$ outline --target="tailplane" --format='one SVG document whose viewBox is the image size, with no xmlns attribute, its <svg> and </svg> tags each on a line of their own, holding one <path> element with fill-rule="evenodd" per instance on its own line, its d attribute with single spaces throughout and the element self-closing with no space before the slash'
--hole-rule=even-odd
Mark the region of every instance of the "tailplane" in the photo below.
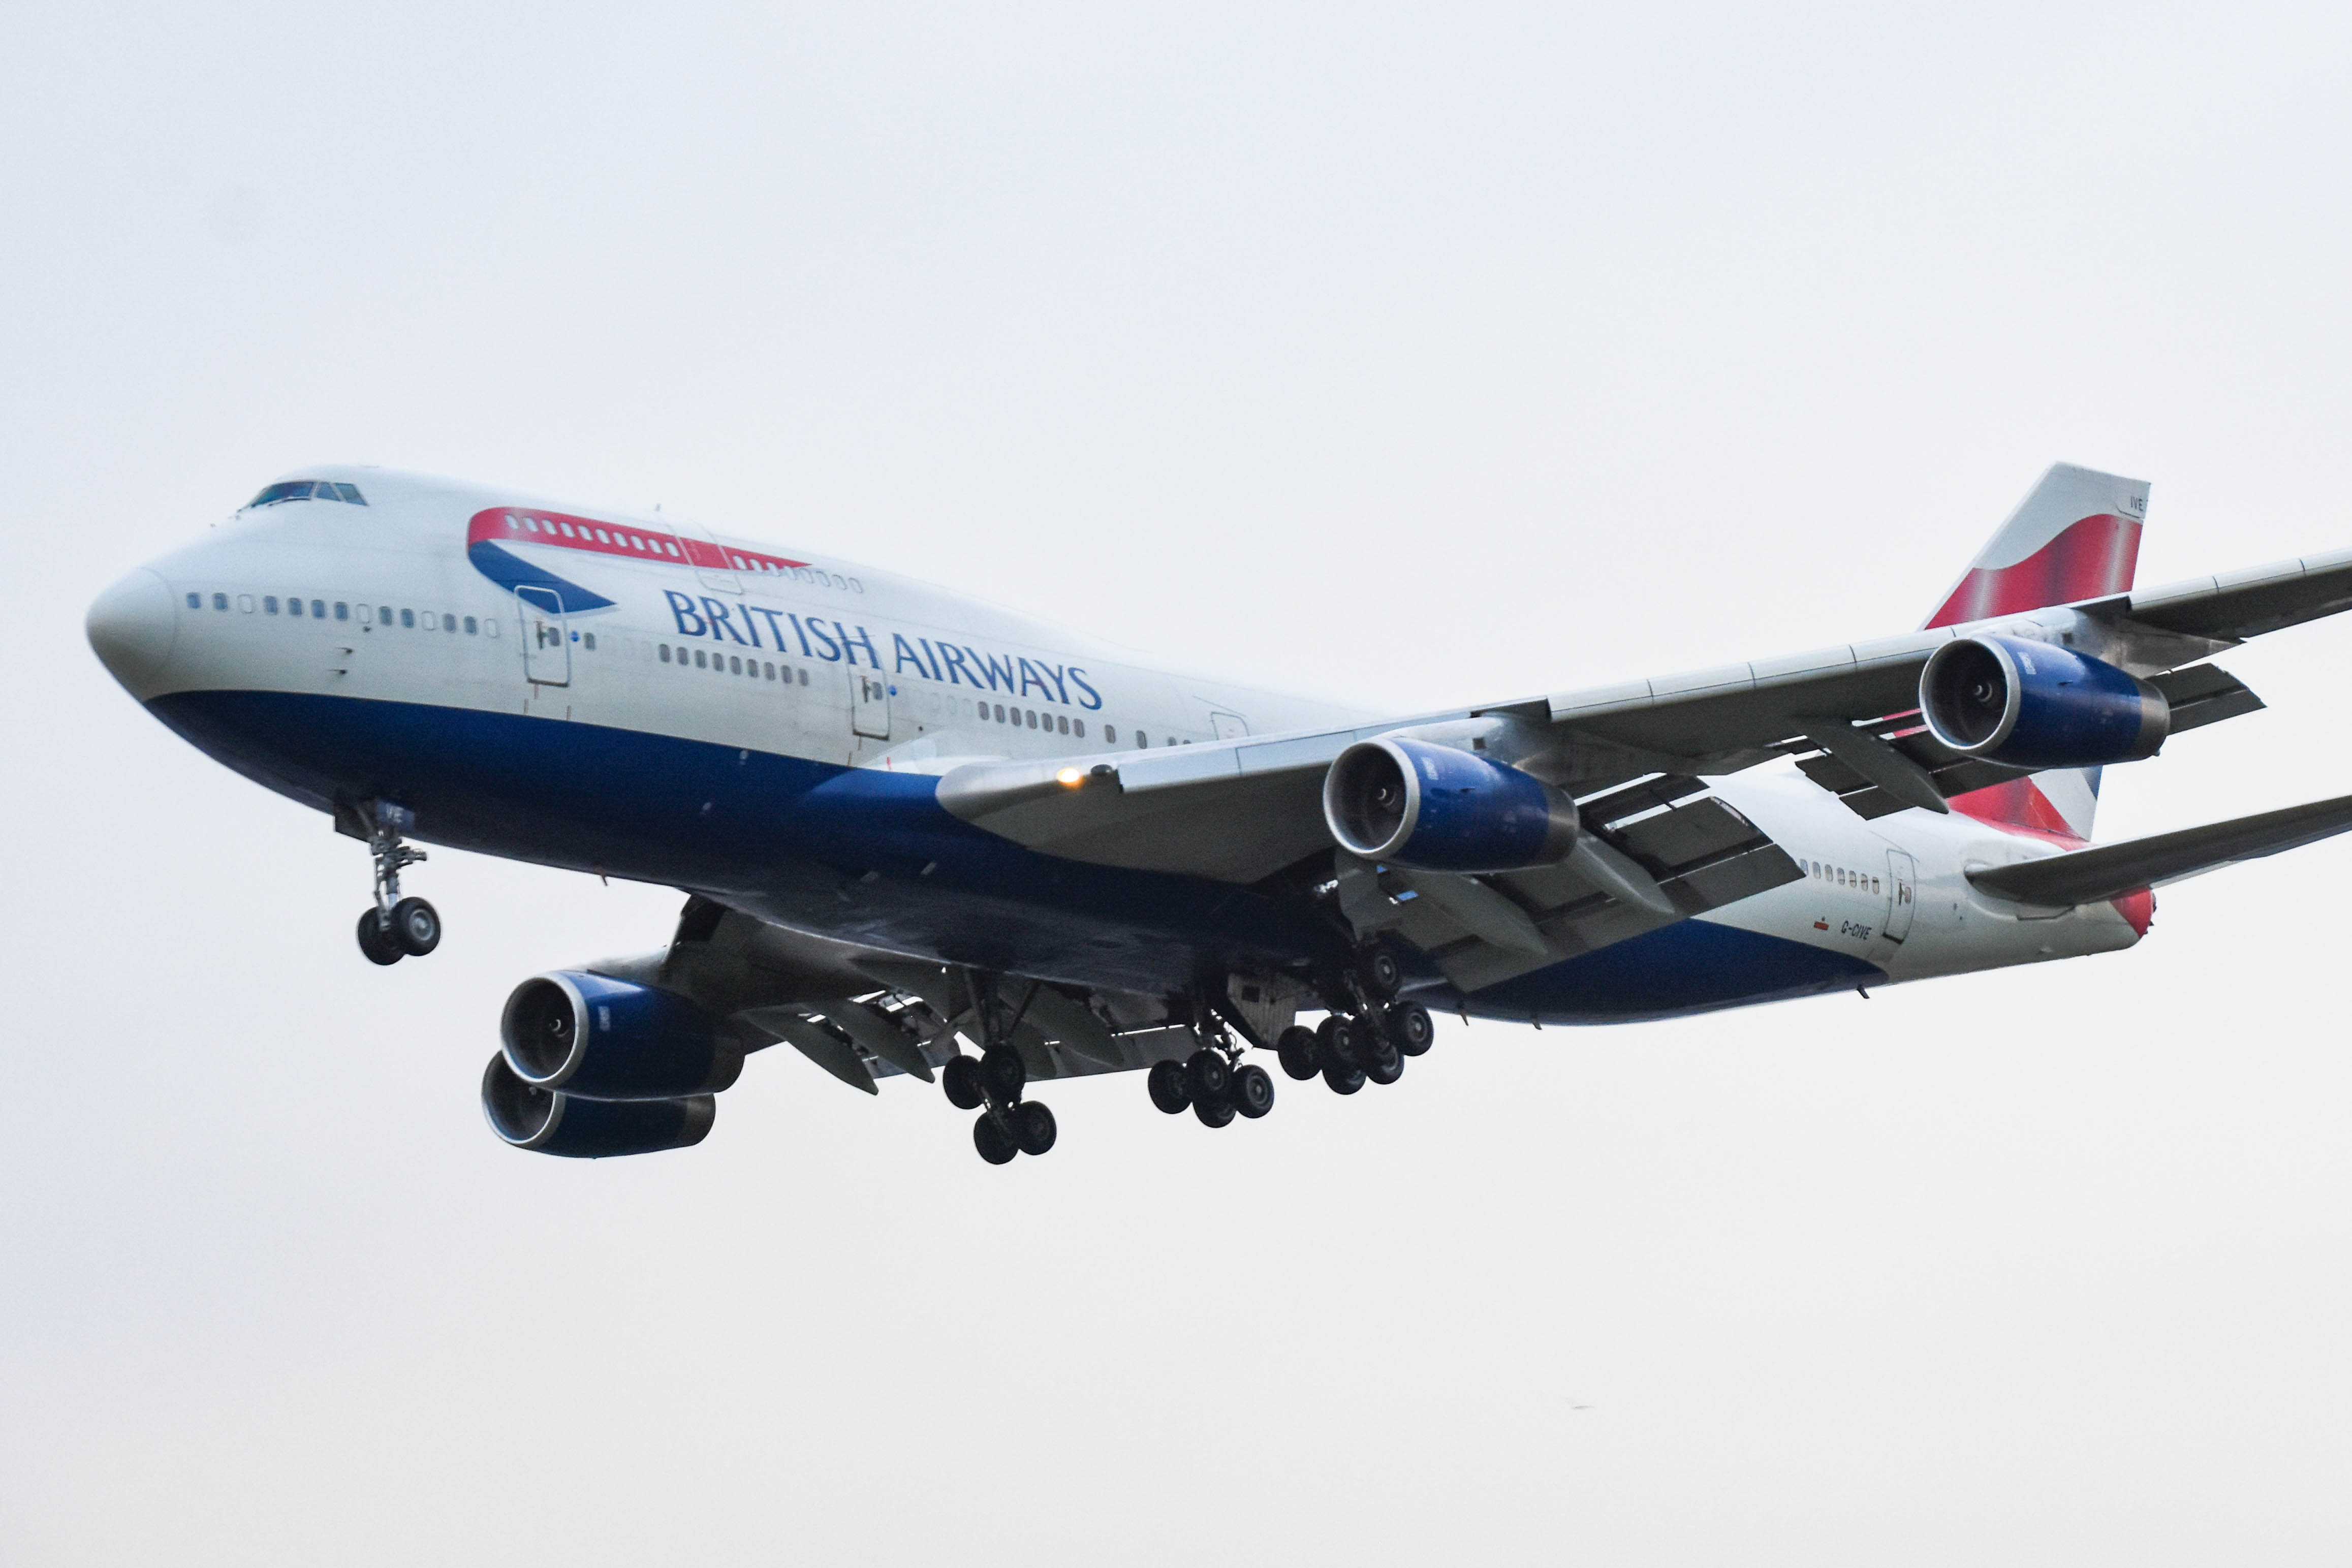
<svg viewBox="0 0 2352 1568">
<path fill-rule="evenodd" d="M 2149 489 L 2148 483 L 2060 463 L 2051 468 L 1973 561 L 1923 626 L 1928 629 L 2125 592 L 2133 583 Z M 1981 820 L 2077 841 L 2090 839 L 2097 801 L 2100 769 L 2053 770 L 1955 797 L 1952 807 Z"/>
</svg>

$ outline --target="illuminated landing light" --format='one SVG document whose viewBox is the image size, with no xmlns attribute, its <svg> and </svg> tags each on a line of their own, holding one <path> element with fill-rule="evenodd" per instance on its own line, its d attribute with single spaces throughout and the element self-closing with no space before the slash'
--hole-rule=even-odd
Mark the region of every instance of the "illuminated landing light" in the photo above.
<svg viewBox="0 0 2352 1568">
<path fill-rule="evenodd" d="M 1066 786 L 1077 786 L 1083 783 L 1086 775 L 1082 770 L 1074 766 L 1062 768 L 1055 776 L 1058 782 Z"/>
</svg>

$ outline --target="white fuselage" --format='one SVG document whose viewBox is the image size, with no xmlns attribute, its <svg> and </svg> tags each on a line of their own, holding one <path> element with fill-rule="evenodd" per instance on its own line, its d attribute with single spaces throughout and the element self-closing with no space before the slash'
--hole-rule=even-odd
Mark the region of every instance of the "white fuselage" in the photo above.
<svg viewBox="0 0 2352 1568">
<path fill-rule="evenodd" d="M 404 705 L 405 710 L 516 716 L 843 768 L 931 774 L 975 759 L 1079 757 L 1363 722 L 1372 716 L 1328 703 L 1186 676 L 1072 633 L 924 584 L 840 561 L 714 536 L 657 517 L 553 507 L 500 491 L 374 468 L 305 470 L 361 490 L 365 504 L 314 498 L 250 509 L 148 567 L 159 621 L 151 644 L 116 673 L 159 712 L 189 693 L 278 694 Z M 1866 821 L 1794 773 L 1721 780 L 1716 791 L 1796 858 L 1806 877 L 1702 916 L 1706 922 L 1854 960 L 1855 984 L 1893 982 L 2126 948 L 2141 933 L 2114 904 L 2055 913 L 2023 910 L 1974 890 L 1966 870 L 2055 853 L 2063 845 L 2022 830 L 1913 809 Z M 223 755 L 275 787 L 327 806 L 325 784 Z M 596 854 L 553 853 L 537 840 L 494 850 L 576 867 L 603 863 Z"/>
</svg>

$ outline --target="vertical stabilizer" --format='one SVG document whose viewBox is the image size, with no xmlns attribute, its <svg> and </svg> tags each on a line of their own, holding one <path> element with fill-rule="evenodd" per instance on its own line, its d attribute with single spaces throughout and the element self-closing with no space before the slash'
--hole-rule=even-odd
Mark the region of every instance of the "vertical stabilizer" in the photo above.
<svg viewBox="0 0 2352 1568">
<path fill-rule="evenodd" d="M 2149 484 L 2060 463 L 2053 466 L 1992 538 L 1924 625 L 1927 629 L 2123 592 L 2132 584 L 2147 501 Z"/>
<path fill-rule="evenodd" d="M 2125 592 L 2132 586 L 2150 486 L 2145 482 L 2060 463 L 2052 467 L 1988 543 L 1924 625 L 1931 628 Z M 1979 819 L 2066 839 L 2086 841 L 2091 837 L 2100 784 L 2099 768 L 2050 771 L 1953 798 L 1952 807 Z"/>
</svg>

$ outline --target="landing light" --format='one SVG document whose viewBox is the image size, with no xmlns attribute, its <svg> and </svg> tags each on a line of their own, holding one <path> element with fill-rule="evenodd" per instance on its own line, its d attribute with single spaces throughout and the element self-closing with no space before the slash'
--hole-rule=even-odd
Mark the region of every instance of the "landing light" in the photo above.
<svg viewBox="0 0 2352 1568">
<path fill-rule="evenodd" d="M 1066 786 L 1076 786 L 1083 783 L 1086 774 L 1078 768 L 1073 766 L 1061 769 L 1055 775 L 1057 782 Z"/>
</svg>

